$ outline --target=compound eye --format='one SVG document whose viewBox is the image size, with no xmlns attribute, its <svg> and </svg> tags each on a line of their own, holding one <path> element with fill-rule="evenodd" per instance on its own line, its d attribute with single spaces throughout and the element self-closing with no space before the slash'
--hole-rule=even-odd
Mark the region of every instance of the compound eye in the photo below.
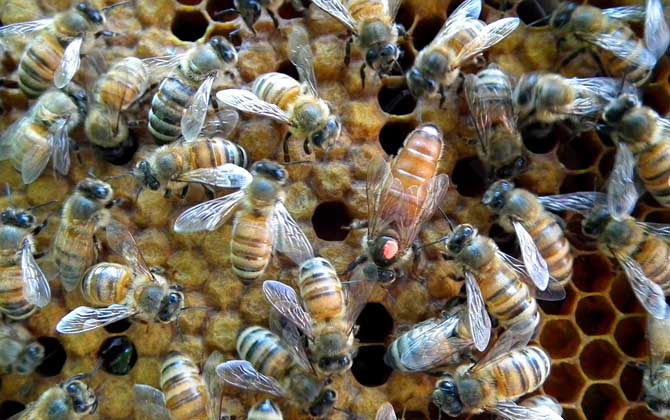
<svg viewBox="0 0 670 420">
<path fill-rule="evenodd" d="M 169 304 L 170 304 L 172 305 L 177 304 L 181 301 L 181 297 L 179 293 L 171 293 L 168 300 Z"/>
<path fill-rule="evenodd" d="M 520 105 L 527 105 L 530 101 L 530 96 L 529 92 L 525 91 L 520 92 L 518 96 L 517 97 L 517 103 Z"/>
<path fill-rule="evenodd" d="M 100 186 L 95 188 L 95 193 L 96 197 L 100 198 L 104 198 L 108 196 L 109 191 L 107 187 Z"/>
<path fill-rule="evenodd" d="M 463 235 L 466 237 L 468 237 L 472 235 L 473 233 L 473 229 L 470 227 L 468 226 L 463 229 Z"/>
<path fill-rule="evenodd" d="M 69 393 L 73 393 L 77 392 L 78 389 L 75 383 L 71 383 L 67 385 L 66 389 Z"/>
<path fill-rule="evenodd" d="M 325 143 L 325 137 L 323 131 L 317 131 L 311 136 L 311 140 L 314 145 L 320 147 Z"/>
</svg>

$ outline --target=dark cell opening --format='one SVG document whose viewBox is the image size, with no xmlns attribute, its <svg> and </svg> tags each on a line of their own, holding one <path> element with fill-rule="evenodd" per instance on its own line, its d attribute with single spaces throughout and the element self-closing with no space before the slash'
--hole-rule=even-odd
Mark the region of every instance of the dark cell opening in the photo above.
<svg viewBox="0 0 670 420">
<path fill-rule="evenodd" d="M 643 91 L 643 104 L 651 108 L 656 111 L 660 115 L 666 115 L 670 109 L 668 103 L 670 99 L 669 97 L 663 94 L 663 90 L 654 88 L 648 88 Z"/>
<path fill-rule="evenodd" d="M 533 123 L 525 126 L 520 129 L 524 144 L 529 151 L 538 154 L 545 154 L 551 152 L 556 146 L 560 138 L 568 138 L 569 134 L 566 130 L 558 128 L 556 125 L 549 125 L 537 123 Z"/>
<path fill-rule="evenodd" d="M 538 300 L 539 305 L 545 314 L 556 315 L 568 315 L 572 314 L 575 303 L 576 297 L 576 293 L 569 283 L 565 285 L 566 296 L 563 300 L 553 301 Z"/>
<path fill-rule="evenodd" d="M 551 6 L 548 1 L 536 0 L 523 0 L 518 4 L 517 9 L 518 16 L 522 22 L 523 22 L 527 25 L 538 26 L 543 26 L 548 25 L 549 21 L 548 16 L 551 12 Z"/>
<path fill-rule="evenodd" d="M 14 415 L 24 410 L 25 409 L 25 405 L 17 401 L 7 400 L 0 403 L 0 419 L 8 419 Z"/>
<path fill-rule="evenodd" d="M 426 416 L 422 413 L 418 411 L 408 411 L 404 413 L 404 420 L 427 420 Z M 402 414 L 402 413 L 403 412 L 399 413 Z"/>
<path fill-rule="evenodd" d="M 287 60 L 282 62 L 281 62 L 277 70 L 277 72 L 285 74 L 295 79 L 296 80 L 300 80 L 298 72 L 296 68 L 291 61 Z"/>
<path fill-rule="evenodd" d="M 647 222 L 658 223 L 662 223 L 666 224 L 670 223 L 670 212 L 666 210 L 659 210 L 653 211 L 648 213 L 643 219 Z"/>
<path fill-rule="evenodd" d="M 559 160 L 567 169 L 586 169 L 592 166 L 596 161 L 601 151 L 601 147 L 596 136 L 589 132 L 560 145 L 557 153 Z"/>
<path fill-rule="evenodd" d="M 279 15 L 282 19 L 291 20 L 289 19 L 299 18 L 303 16 L 303 12 L 297 11 L 293 6 L 293 1 L 284 1 L 278 10 Z M 301 2 L 305 7 L 305 2 Z"/>
<path fill-rule="evenodd" d="M 592 238 L 590 238 L 583 234 L 582 227 L 583 216 L 578 214 L 574 214 L 567 223 L 566 236 L 573 247 L 584 251 L 597 249 L 597 242 Z"/>
<path fill-rule="evenodd" d="M 613 303 L 618 310 L 624 313 L 645 313 L 634 294 L 630 286 L 629 280 L 627 278 L 623 273 L 618 274 L 612 283 L 610 290 L 610 297 Z"/>
<path fill-rule="evenodd" d="M 206 9 L 208 13 L 212 20 L 220 22 L 224 22 L 231 21 L 237 18 L 238 14 L 235 10 L 234 1 L 232 0 L 209 0 Z M 225 11 L 229 11 L 230 12 L 222 13 Z"/>
<path fill-rule="evenodd" d="M 132 324 L 131 320 L 126 319 L 121 320 L 108 325 L 104 327 L 106 331 L 113 334 L 117 334 L 125 332 Z"/>
<path fill-rule="evenodd" d="M 627 399 L 627 400 L 632 402 L 639 401 L 642 391 L 642 387 L 643 371 L 638 367 L 631 365 L 626 365 L 620 375 L 619 382 L 620 387 Z"/>
<path fill-rule="evenodd" d="M 477 157 L 470 157 L 459 160 L 454 167 L 452 179 L 454 184 L 456 184 L 458 193 L 463 196 L 470 197 L 474 197 L 481 196 L 485 191 L 487 187 L 487 180 L 486 171 L 482 162 Z"/>
<path fill-rule="evenodd" d="M 178 38 L 183 41 L 197 41 L 204 35 L 208 25 L 208 22 L 204 15 L 199 11 L 178 11 L 172 23 L 172 33 Z"/>
<path fill-rule="evenodd" d="M 622 420 L 658 420 L 659 418 L 651 413 L 646 406 L 638 406 L 627 411 Z"/>
<path fill-rule="evenodd" d="M 418 22 L 412 33 L 412 38 L 415 49 L 419 51 L 429 44 L 437 34 L 445 21 L 438 17 L 436 17 L 422 19 Z"/>
<path fill-rule="evenodd" d="M 36 340 L 44 347 L 44 359 L 40 365 L 34 370 L 42 376 L 49 377 L 58 375 L 61 371 L 66 361 L 67 357 L 66 351 L 58 339 L 51 337 L 40 337 Z"/>
<path fill-rule="evenodd" d="M 509 10 L 513 8 L 515 3 L 515 0 L 484 0 L 484 3 L 495 9 L 496 9 L 502 12 Z"/>
<path fill-rule="evenodd" d="M 578 368 L 571 362 L 552 365 L 551 374 L 543 386 L 545 392 L 554 397 L 561 403 L 569 403 L 577 401 L 585 381 Z"/>
<path fill-rule="evenodd" d="M 609 342 L 602 340 L 596 340 L 587 344 L 582 351 L 580 355 L 580 363 L 583 370 L 587 377 L 594 380 L 603 379 L 605 380 L 613 378 L 619 369 L 621 364 L 621 358 L 617 350 Z"/>
<path fill-rule="evenodd" d="M 611 282 L 611 279 L 614 274 L 607 259 L 600 254 L 592 254 L 577 256 L 574 260 L 572 282 L 580 290 L 584 292 L 601 292 L 605 291 Z"/>
<path fill-rule="evenodd" d="M 517 245 L 516 238 L 515 234 L 510 232 L 505 231 L 499 224 L 496 223 L 491 226 L 488 235 L 498 246 L 501 251 L 505 253 L 514 257 L 518 257 L 519 249 Z"/>
<path fill-rule="evenodd" d="M 615 339 L 620 349 L 627 355 L 631 357 L 644 357 L 647 352 L 648 343 L 645 336 L 646 325 L 642 317 L 631 317 L 621 320 L 617 325 L 614 334 Z"/>
<path fill-rule="evenodd" d="M 340 202 L 324 202 L 317 206 L 312 217 L 312 224 L 318 238 L 329 241 L 343 241 L 347 237 L 349 230 L 342 229 L 351 223 L 352 219 L 349 215 L 346 206 Z"/>
<path fill-rule="evenodd" d="M 414 110 L 416 106 L 416 100 L 410 93 L 405 82 L 396 86 L 383 86 L 379 92 L 378 97 L 379 104 L 383 111 L 393 115 L 404 115 L 411 114 Z"/>
<path fill-rule="evenodd" d="M 402 4 L 398 10 L 395 20 L 396 23 L 402 25 L 407 32 L 411 27 L 413 23 L 415 18 L 415 14 L 413 8 L 408 4 Z"/>
<path fill-rule="evenodd" d="M 566 319 L 548 320 L 542 329 L 539 340 L 543 348 L 548 351 L 552 358 L 563 358 L 572 356 L 577 353 L 580 343 L 580 337 L 572 322 Z"/>
<path fill-rule="evenodd" d="M 200 0 L 176 0 L 181 4 L 193 6 L 197 5 L 202 1 Z"/>
<path fill-rule="evenodd" d="M 124 165 L 131 161 L 139 145 L 133 130 L 131 128 L 129 131 L 128 137 L 122 146 L 115 148 L 108 148 L 94 147 L 105 161 L 115 165 Z"/>
<path fill-rule="evenodd" d="M 117 336 L 109 338 L 103 342 L 98 353 L 98 357 L 102 360 L 102 368 L 107 372 L 114 375 L 124 375 L 128 374 L 135 364 L 137 360 L 137 352 L 134 345 L 127 336 Z"/>
<path fill-rule="evenodd" d="M 415 56 L 413 51 L 410 46 L 405 42 L 399 42 L 399 46 L 401 51 L 398 61 L 400 68 L 399 70 L 396 65 L 396 67 L 392 73 L 393 74 L 403 74 L 411 68 L 414 63 Z"/>
<path fill-rule="evenodd" d="M 598 165 L 598 170 L 600 174 L 604 179 L 608 178 L 612 170 L 614 163 L 616 151 L 615 149 L 610 149 L 605 152 L 601 158 Z"/>
<path fill-rule="evenodd" d="M 619 399 L 619 395 L 616 389 L 610 384 L 597 383 L 588 388 L 583 398 L 581 403 L 584 414 L 588 420 L 612 419 L 616 417 L 617 412 L 624 406 L 624 402 Z"/>
<path fill-rule="evenodd" d="M 595 174 L 591 173 L 585 173 L 581 174 L 570 175 L 566 176 L 560 188 L 560 192 L 562 194 L 580 191 L 598 191 L 598 184 Z"/>
<path fill-rule="evenodd" d="M 389 313 L 383 304 L 377 303 L 368 303 L 363 309 L 357 320 L 358 330 L 356 337 L 361 343 L 380 343 L 384 342 L 390 333 L 393 327 L 393 320 Z"/>
<path fill-rule="evenodd" d="M 410 132 L 416 127 L 413 123 L 407 122 L 392 122 L 388 121 L 380 131 L 379 138 L 380 143 L 384 151 L 389 155 L 396 155 L 398 151 L 403 145 L 405 139 Z"/>
<path fill-rule="evenodd" d="M 373 346 L 360 347 L 357 355 L 354 360 L 351 370 L 354 377 L 362 386 L 373 387 L 383 385 L 388 379 L 393 370 L 383 362 L 383 357 L 386 351 L 386 347 L 379 345 L 371 345 Z"/>
<path fill-rule="evenodd" d="M 575 318 L 578 325 L 586 335 L 598 335 L 607 334 L 612 328 L 616 315 L 614 310 L 603 296 L 587 296 L 578 302 Z"/>
</svg>

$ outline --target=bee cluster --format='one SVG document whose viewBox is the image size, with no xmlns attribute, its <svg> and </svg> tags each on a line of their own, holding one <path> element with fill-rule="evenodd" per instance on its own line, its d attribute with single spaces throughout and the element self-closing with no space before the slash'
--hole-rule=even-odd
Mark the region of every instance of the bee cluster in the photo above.
<svg viewBox="0 0 670 420">
<path fill-rule="evenodd" d="M 5 71 L 0 81 L 4 130 L 0 138 L 0 175 L 8 187 L 0 218 L 0 414 L 5 418 L 279 419 L 284 418 L 444 418 L 483 414 L 508 419 L 636 418 L 670 417 L 669 307 L 664 298 L 670 287 L 670 229 L 658 208 L 670 206 L 670 120 L 668 116 L 668 12 L 660 0 L 601 8 L 586 4 L 533 2 L 486 4 L 479 0 L 448 3 L 393 0 L 295 0 L 278 4 L 260 0 L 178 5 L 167 1 L 64 5 L 44 19 L 24 19 L 18 2 L 5 2 L 0 35 Z M 175 35 L 194 43 L 165 39 L 169 26 Z M 366 313 L 384 313 L 371 323 Z M 605 155 L 599 139 L 609 139 Z"/>
</svg>

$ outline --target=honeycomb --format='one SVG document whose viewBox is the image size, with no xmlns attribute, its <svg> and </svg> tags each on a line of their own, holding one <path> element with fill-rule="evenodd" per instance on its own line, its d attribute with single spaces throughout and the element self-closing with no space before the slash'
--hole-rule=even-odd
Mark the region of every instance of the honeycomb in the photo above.
<svg viewBox="0 0 670 420">
<path fill-rule="evenodd" d="M 399 72 L 383 80 L 369 75 L 364 88 L 358 75 L 361 58 L 355 50 L 350 68 L 343 67 L 346 35 L 341 25 L 314 7 L 300 14 L 287 2 L 270 6 L 280 20 L 276 30 L 266 12 L 256 25 L 257 37 L 244 27 L 239 17 L 216 13 L 234 6 L 232 0 L 137 0 L 133 7 L 117 8 L 108 18 L 119 37 L 97 42 L 106 47 L 97 52 L 108 64 L 125 55 L 144 57 L 168 54 L 215 35 L 227 36 L 238 28 L 240 83 L 249 83 L 261 73 L 276 71 L 298 76 L 286 55 L 286 32 L 291 25 L 302 23 L 310 30 L 320 92 L 343 118 L 345 131 L 333 147 L 312 157 L 304 156 L 300 145 L 291 148 L 291 160 L 316 159 L 310 164 L 290 165 L 287 206 L 321 255 L 331 260 L 339 273 L 358 255 L 363 232 L 343 230 L 352 220 L 366 218 L 365 175 L 368 163 L 376 155 L 395 154 L 407 134 L 422 121 L 436 123 L 445 133 L 446 146 L 440 170 L 452 176 L 452 186 L 443 208 L 459 222 L 471 222 L 495 239 L 503 250 L 518 257 L 514 238 L 494 223 L 494 217 L 478 203 L 487 185 L 475 148 L 475 136 L 462 95 L 438 109 L 437 99 L 419 103 L 402 93 L 406 86 Z M 247 325 L 267 323 L 269 308 L 260 289 L 261 283 L 243 284 L 229 270 L 230 225 L 214 233 L 187 236 L 177 235 L 169 229 L 179 212 L 205 198 L 203 192 L 193 187 L 183 200 L 145 190 L 137 196 L 137 185 L 127 176 L 111 181 L 124 204 L 113 210 L 115 218 L 131 227 L 148 263 L 165 267 L 173 280 L 185 288 L 189 310 L 182 314 L 178 327 L 120 322 L 84 335 L 62 336 L 55 334 L 55 324 L 68 311 L 84 303 L 76 293 L 66 295 L 57 281 L 52 282 L 53 302 L 26 322 L 29 329 L 46 348 L 47 359 L 32 376 L 7 375 L 0 379 L 0 418 L 7 418 L 55 384 L 76 373 L 98 370 L 92 380 L 101 401 L 95 419 L 127 419 L 133 415 L 132 383 L 146 383 L 158 388 L 159 368 L 164 356 L 173 349 L 189 353 L 200 366 L 211 351 L 217 350 L 234 359 L 236 333 Z M 541 391 L 557 398 L 564 407 L 564 419 L 610 419 L 641 420 L 654 418 L 640 400 L 642 374 L 636 364 L 646 362 L 645 315 L 616 263 L 603 256 L 580 232 L 580 216 L 567 215 L 566 227 L 575 255 L 574 276 L 563 302 L 542 302 L 543 321 L 536 339 L 553 357 L 552 373 Z M 435 377 L 391 372 L 381 357 L 397 330 L 437 314 L 444 302 L 460 292 L 451 266 L 432 248 L 426 248 L 428 263 L 420 272 L 385 289 L 378 288 L 359 317 L 361 349 L 350 372 L 335 380 L 341 410 L 371 419 L 379 405 L 387 399 L 410 420 L 439 418 L 430 398 Z M 537 139 L 527 132 L 523 139 L 531 154 L 530 169 L 516 183 L 541 195 L 603 188 L 614 161 L 613 142 L 590 131 L 574 137 L 557 125 L 549 135 Z M 73 134 L 80 147 L 81 164 L 76 161 L 66 181 L 46 175 L 26 188 L 8 163 L 0 162 L 0 180 L 11 185 L 15 204 L 29 206 L 56 200 L 62 203 L 75 183 L 91 170 L 99 177 L 125 174 L 132 163 L 117 167 L 102 161 L 87 144 L 81 128 Z M 514 77 L 531 70 L 552 70 L 559 53 L 548 27 L 521 28 L 486 54 Z M 400 41 L 405 52 L 399 64 L 406 71 L 420 49 L 429 43 L 458 2 L 447 0 L 405 0 L 396 19 L 409 30 L 410 38 Z M 271 158 L 282 161 L 283 128 L 264 119 L 245 117 L 233 137 L 247 150 L 251 159 Z M 69 7 L 69 0 L 5 0 L 0 2 L 2 24 L 38 19 Z M 526 25 L 543 17 L 533 0 L 486 0 L 482 19 L 489 21 L 505 16 L 519 16 Z M 644 92 L 644 101 L 664 115 L 670 108 L 669 64 L 665 57 Z M 104 360 L 117 342 L 116 336 L 133 345 L 138 355 L 130 372 L 114 372 Z M 244 418 L 249 407 L 266 396 L 226 388 L 222 405 L 229 414 Z M 3 130 L 29 107 L 22 93 L 5 88 L 0 93 L 5 116 L 0 122 Z M 639 219 L 670 223 L 670 212 L 645 195 L 635 211 Z M 263 278 L 293 282 L 297 270 L 283 259 L 274 259 Z M 140 144 L 138 156 L 145 154 L 154 143 L 146 128 L 147 104 L 136 117 L 140 127 L 134 133 Z M 39 249 L 47 249 L 60 223 L 57 211 L 47 212 L 48 226 L 39 236 Z M 447 233 L 448 225 L 437 217 L 425 227 L 420 237 L 427 243 Z M 3 71 L 11 78 L 23 45 L 19 41 L 2 60 Z M 565 76 L 596 74 L 589 62 L 577 60 L 562 70 Z M 295 407 L 280 401 L 286 419 L 304 418 Z M 85 85 L 96 76 L 84 68 L 77 77 Z M 40 263 L 51 279 L 55 269 L 47 257 Z M 599 7 L 620 6 L 631 2 L 593 1 Z M 0 199 L 0 208 L 8 205 L 7 197 Z M 119 258 L 107 253 L 100 260 Z M 336 413 L 333 418 L 345 418 L 347 413 Z"/>
</svg>

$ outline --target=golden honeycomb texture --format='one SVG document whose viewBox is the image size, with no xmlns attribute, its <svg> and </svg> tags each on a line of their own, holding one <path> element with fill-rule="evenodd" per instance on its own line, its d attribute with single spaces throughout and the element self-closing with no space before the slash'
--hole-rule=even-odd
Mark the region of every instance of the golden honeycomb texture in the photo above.
<svg viewBox="0 0 670 420">
<path fill-rule="evenodd" d="M 396 100 L 406 87 L 400 73 L 381 80 L 368 72 L 364 88 L 359 77 L 360 53 L 355 50 L 349 68 L 343 64 L 347 35 L 343 26 L 313 6 L 297 13 L 287 1 L 270 5 L 280 21 L 277 29 L 264 11 L 253 36 L 238 17 L 216 13 L 234 6 L 231 0 L 135 0 L 131 6 L 118 8 L 107 18 L 118 37 L 98 41 L 98 54 L 108 65 L 125 56 L 149 57 L 169 54 L 216 35 L 226 36 L 239 27 L 239 84 L 248 84 L 264 72 L 277 71 L 297 75 L 287 57 L 286 36 L 292 25 L 302 24 L 310 31 L 320 94 L 332 104 L 343 120 L 343 134 L 331 148 L 306 157 L 299 142 L 291 143 L 291 160 L 315 160 L 288 167 L 287 206 L 321 256 L 328 258 L 340 273 L 361 251 L 362 232 L 341 229 L 354 219 L 366 219 L 365 179 L 368 164 L 374 156 L 395 153 L 408 133 L 422 122 L 433 122 L 443 130 L 446 144 L 439 171 L 450 174 L 453 183 L 443 208 L 459 222 L 470 222 L 495 239 L 503 250 L 518 256 L 514 238 L 495 224 L 495 217 L 479 203 L 486 186 L 482 163 L 477 159 L 475 135 L 462 94 L 438 109 L 438 99 L 416 103 L 410 96 Z M 173 325 L 120 323 L 108 328 L 70 337 L 56 334 L 55 325 L 65 313 L 84 303 L 77 291 L 66 295 L 57 279 L 51 282 L 53 302 L 28 320 L 26 326 L 47 347 L 47 361 L 31 376 L 7 375 L 0 378 L 0 419 L 36 399 L 46 389 L 75 374 L 95 370 L 106 340 L 122 335 L 133 343 L 139 357 L 128 375 L 113 375 L 100 368 L 92 380 L 99 398 L 99 410 L 89 418 L 127 419 L 133 416 L 132 385 L 140 382 L 159 388 L 160 364 L 171 349 L 188 353 L 200 367 L 211 351 L 220 350 L 227 359 L 236 359 L 235 342 L 238 331 L 251 324 L 267 325 L 269 307 L 261 291 L 262 280 L 245 285 L 232 274 L 229 262 L 230 224 L 210 234 L 176 235 L 171 227 L 179 212 L 205 199 L 203 191 L 192 187 L 185 198 L 164 198 L 162 193 L 145 190 L 137 194 L 138 186 L 130 176 L 110 180 L 123 204 L 112 211 L 115 218 L 131 228 L 148 264 L 166 267 L 169 277 L 185 289 L 187 307 L 197 307 L 182 314 L 178 329 Z M 655 418 L 640 401 L 642 373 L 636 364 L 647 362 L 646 317 L 619 268 L 580 233 L 580 217 L 572 215 L 565 222 L 575 256 L 574 276 L 563 302 L 542 303 L 543 321 L 536 340 L 553 357 L 552 373 L 540 392 L 555 396 L 563 406 L 565 419 L 612 419 L 641 420 Z M 377 288 L 360 317 L 359 340 L 370 345 L 362 347 L 351 371 L 335 379 L 339 408 L 370 420 L 381 403 L 388 400 L 409 420 L 439 418 L 430 398 L 436 377 L 391 372 L 380 359 L 398 331 L 437 314 L 445 302 L 460 292 L 452 266 L 438 255 L 437 249 L 425 248 L 428 264 L 419 272 L 384 289 Z M 602 189 L 613 164 L 615 150 L 612 141 L 588 131 L 576 137 L 558 127 L 543 138 L 523 138 L 531 154 L 530 169 L 516 183 L 540 195 Z M 15 205 L 32 206 L 55 200 L 62 204 L 76 183 L 90 171 L 100 178 L 124 174 L 156 144 L 146 128 L 148 102 L 134 115 L 140 127 L 133 131 L 141 146 L 132 161 L 120 167 L 106 163 L 90 148 L 80 127 L 72 134 L 81 149 L 67 180 L 46 174 L 27 188 L 9 162 L 0 162 L 0 180 L 11 185 Z M 510 37 L 485 54 L 515 78 L 528 71 L 555 70 L 556 40 L 547 27 L 528 28 L 524 25 L 542 17 L 533 0 L 486 0 L 482 18 L 489 22 L 504 16 L 519 16 L 524 23 Z M 397 17 L 411 35 L 400 42 L 405 52 L 400 63 L 405 71 L 418 53 L 433 37 L 459 0 L 405 0 Z M 282 161 L 281 142 L 286 129 L 265 119 L 245 116 L 231 138 L 247 149 L 251 161 L 267 158 Z M 0 0 L 2 24 L 39 19 L 72 6 L 69 0 Z M 665 57 L 644 92 L 644 101 L 664 115 L 670 108 L 669 64 Z M 249 406 L 267 397 L 226 387 L 222 406 L 228 414 L 244 419 Z M 30 106 L 19 90 L 0 89 L 4 115 L 0 122 L 3 131 Z M 670 213 L 645 195 L 635 216 L 647 221 L 670 222 Z M 297 270 L 287 260 L 274 258 L 263 277 L 293 283 Z M 60 222 L 57 209 L 44 211 L 49 226 L 38 235 L 38 249 L 47 251 Z M 25 41 L 12 43 L 2 60 L 3 74 L 16 79 L 16 65 Z M 420 238 L 427 243 L 447 234 L 448 224 L 436 216 L 423 230 Z M 587 61 L 576 61 L 562 71 L 565 76 L 595 75 Z M 88 87 L 96 78 L 86 59 L 76 81 Z M 294 406 L 279 400 L 285 419 L 304 418 Z M 51 280 L 56 274 L 48 255 L 39 262 Z M 596 0 L 594 5 L 608 7 L 636 3 L 631 1 Z M 106 249 L 99 261 L 119 260 Z M 99 8 L 115 3 L 111 1 L 92 1 Z M 0 207 L 9 206 L 8 198 L 1 198 Z M 335 413 L 332 418 L 347 418 L 345 413 Z M 553 3 L 542 2 L 549 11 Z"/>
</svg>

